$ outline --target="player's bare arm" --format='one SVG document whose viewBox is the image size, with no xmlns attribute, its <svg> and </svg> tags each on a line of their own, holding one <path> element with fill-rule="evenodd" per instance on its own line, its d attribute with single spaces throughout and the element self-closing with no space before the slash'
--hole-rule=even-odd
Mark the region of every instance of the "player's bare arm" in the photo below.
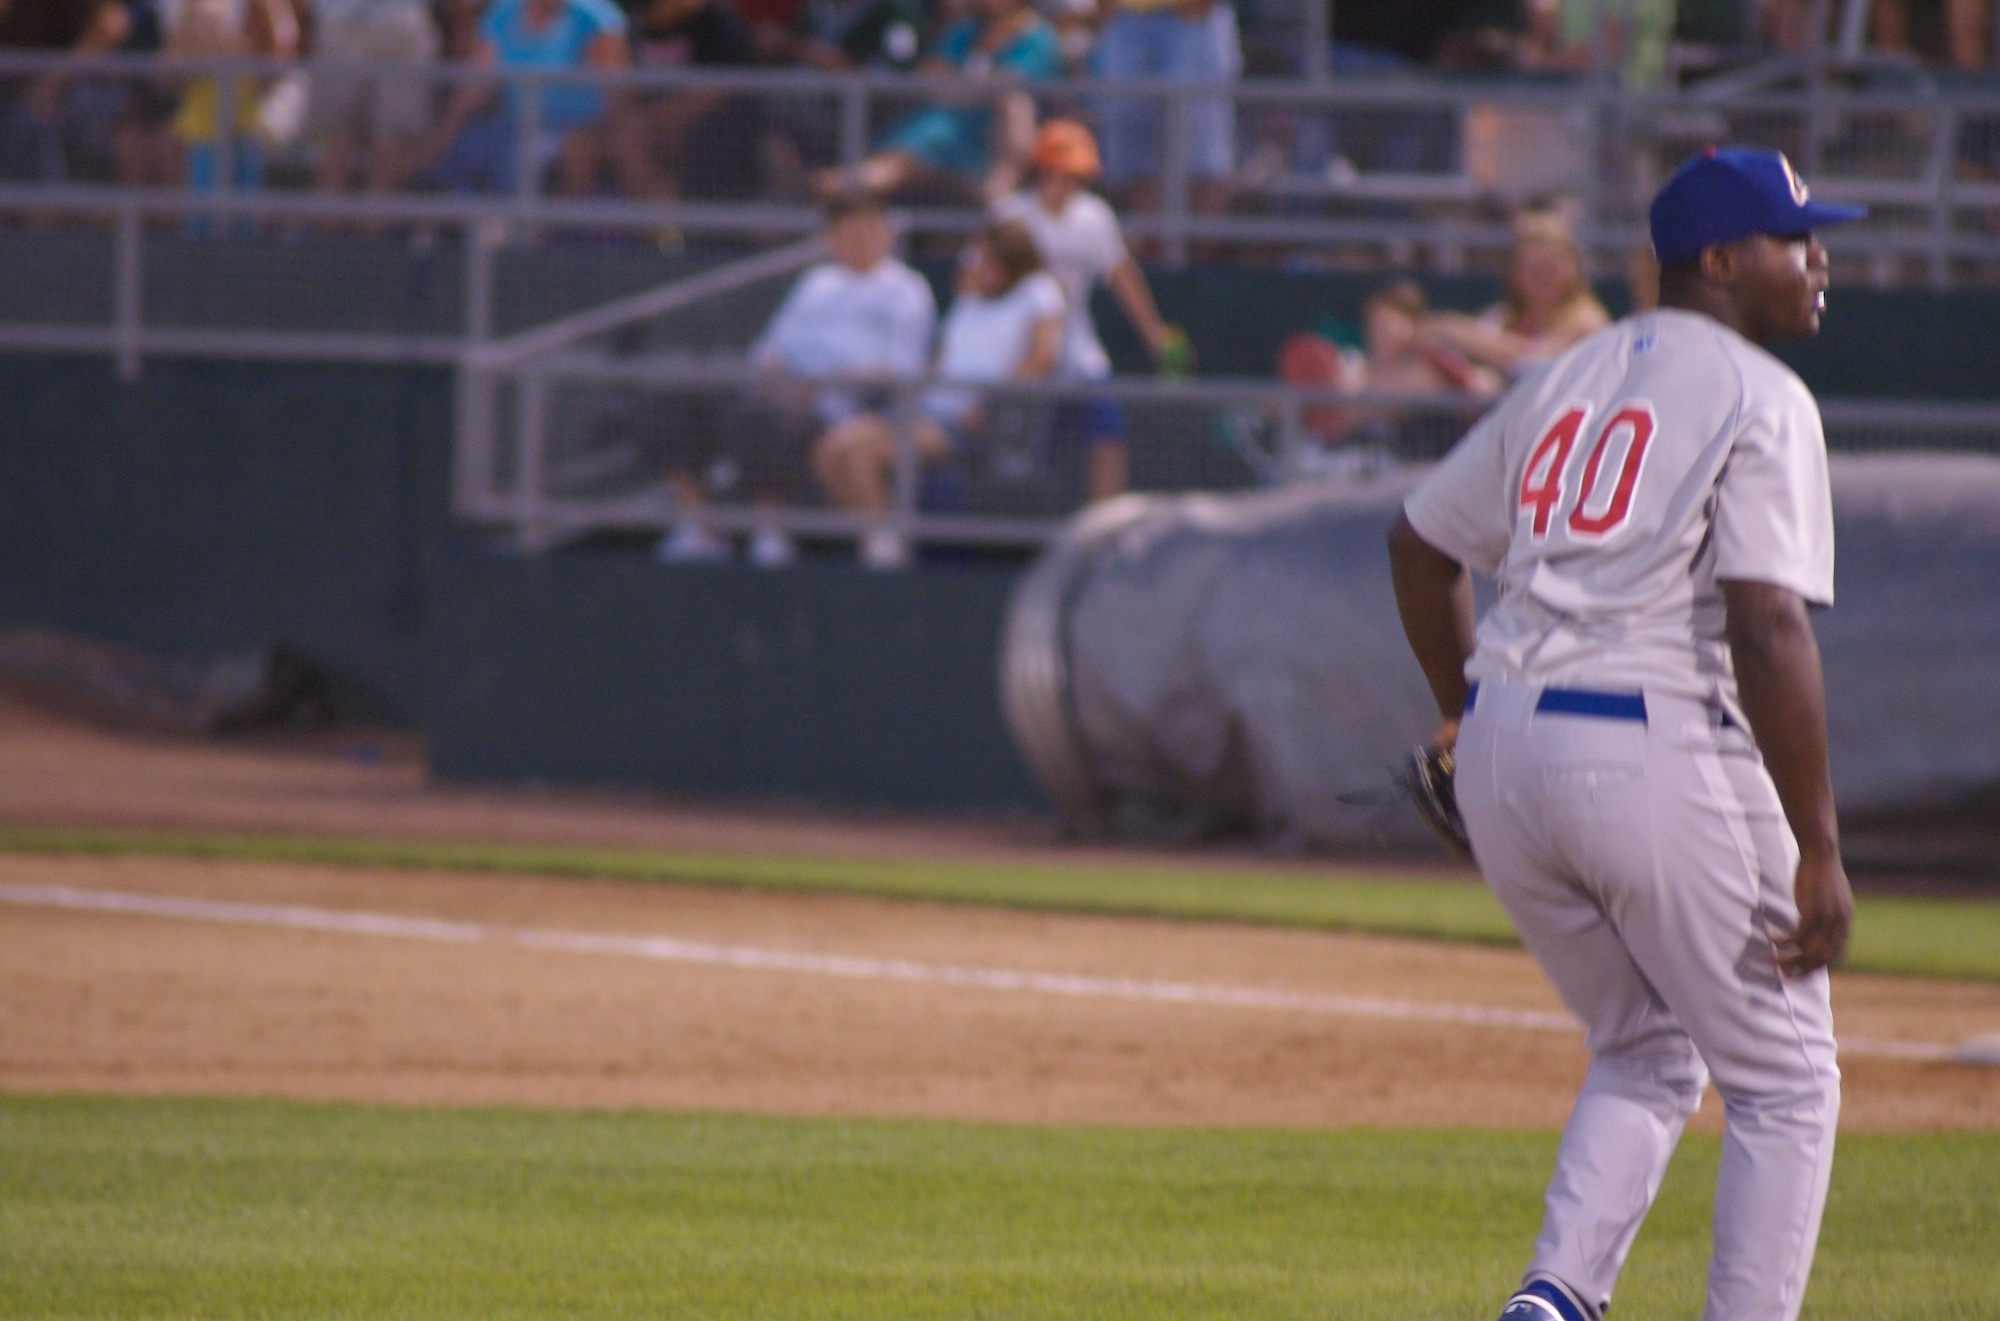
<svg viewBox="0 0 2000 1321">
<path fill-rule="evenodd" d="M 1854 903 L 1840 857 L 1837 823 L 1828 764 L 1823 678 L 1819 654 L 1802 598 L 1783 588 L 1762 582 L 1724 581 L 1720 585 L 1727 608 L 1727 631 L 1740 699 L 1800 850 L 1794 890 L 1800 918 L 1795 929 L 1779 937 L 1780 966 L 1790 975 L 1801 975 L 1836 962 L 1846 948 Z"/>
<path fill-rule="evenodd" d="M 1454 746 L 1468 691 L 1463 667 L 1476 646 L 1471 578 L 1465 567 L 1426 542 L 1400 513 L 1388 537 L 1393 586 L 1403 627 L 1437 703 L 1442 721 L 1433 741 L 1440 749 Z"/>
<path fill-rule="evenodd" d="M 1164 357 L 1171 349 L 1181 332 L 1166 322 L 1160 313 L 1145 276 L 1135 260 L 1128 256 L 1112 269 L 1107 279 L 1110 288 L 1149 351 L 1156 360 Z"/>
</svg>

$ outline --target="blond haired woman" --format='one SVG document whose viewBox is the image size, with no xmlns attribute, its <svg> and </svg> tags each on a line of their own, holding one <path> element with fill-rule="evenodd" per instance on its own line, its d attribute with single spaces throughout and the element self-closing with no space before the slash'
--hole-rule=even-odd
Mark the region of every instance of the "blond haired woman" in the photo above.
<svg viewBox="0 0 2000 1321">
<path fill-rule="evenodd" d="M 1580 340 L 1610 324 L 1610 318 L 1585 279 L 1581 254 L 1568 221 L 1555 212 L 1525 212 L 1516 218 L 1503 300 L 1477 316 L 1441 314 L 1425 319 L 1426 339 L 1509 376 L 1553 358 Z"/>
</svg>

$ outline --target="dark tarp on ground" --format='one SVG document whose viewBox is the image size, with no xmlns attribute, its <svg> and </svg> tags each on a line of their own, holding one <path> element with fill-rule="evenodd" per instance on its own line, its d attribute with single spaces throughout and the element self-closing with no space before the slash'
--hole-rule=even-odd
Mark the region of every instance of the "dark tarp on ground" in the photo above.
<svg viewBox="0 0 2000 1321">
<path fill-rule="evenodd" d="M 80 702 L 105 715 L 189 735 L 213 735 L 262 726 L 318 724 L 325 716 L 324 682 L 308 661 L 284 645 L 236 654 L 198 656 L 162 655 L 116 642 L 50 628 L 0 628 L 0 678 L 22 681 Z"/>
</svg>

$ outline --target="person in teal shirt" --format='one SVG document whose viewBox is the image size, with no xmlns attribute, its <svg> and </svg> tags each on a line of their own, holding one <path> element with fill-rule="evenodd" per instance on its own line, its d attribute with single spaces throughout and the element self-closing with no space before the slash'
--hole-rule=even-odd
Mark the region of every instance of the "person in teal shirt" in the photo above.
<svg viewBox="0 0 2000 1321">
<path fill-rule="evenodd" d="M 1035 128 L 1035 108 L 1028 93 L 1014 89 L 976 93 L 967 103 L 933 105 L 900 122 L 879 140 L 876 151 L 853 170 L 831 169 L 815 177 L 816 189 L 827 198 L 856 190 L 878 195 L 893 194 L 921 181 L 942 176 L 983 177 L 1024 157 Z M 979 80 L 1033 81 L 1061 76 L 1062 60 L 1057 33 L 1028 0 L 977 0 L 977 16 L 951 25 L 919 67 L 922 73 L 957 73 Z"/>
<path fill-rule="evenodd" d="M 612 0 L 565 0 L 557 6 L 538 0 L 497 0 L 478 24 L 482 50 L 491 50 L 491 63 L 504 70 L 570 70 L 587 64 L 616 68 L 626 63 L 624 41 L 628 20 Z M 559 83 L 543 87 L 540 111 L 544 129 L 559 132 L 597 121 L 603 110 L 603 94 L 597 87 L 582 83 Z M 510 88 L 509 113 L 522 114 L 514 89 Z"/>
<path fill-rule="evenodd" d="M 488 69 L 557 71 L 622 68 L 630 63 L 626 17 L 612 0 L 496 0 L 480 21 L 473 63 Z M 484 185 L 511 191 L 517 156 L 513 139 L 527 109 L 523 85 L 509 82 L 503 106 L 489 113 L 491 88 L 478 83 L 461 83 L 425 155 L 438 162 L 436 178 L 454 191 Z M 606 154 L 605 95 L 599 87 L 582 80 L 542 84 L 536 108 L 540 140 L 535 145 L 536 161 L 556 160 L 564 193 L 589 193 Z"/>
</svg>

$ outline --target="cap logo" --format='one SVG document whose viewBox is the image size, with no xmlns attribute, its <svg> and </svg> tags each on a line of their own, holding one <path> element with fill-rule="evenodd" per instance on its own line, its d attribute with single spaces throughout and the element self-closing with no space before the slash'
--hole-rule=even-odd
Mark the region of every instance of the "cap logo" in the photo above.
<svg viewBox="0 0 2000 1321">
<path fill-rule="evenodd" d="M 1798 176 L 1788 158 L 1782 153 L 1778 153 L 1778 159 L 1786 179 L 1791 196 L 1796 205 L 1803 207 L 1807 204 L 1809 193 L 1807 186 Z"/>
</svg>

